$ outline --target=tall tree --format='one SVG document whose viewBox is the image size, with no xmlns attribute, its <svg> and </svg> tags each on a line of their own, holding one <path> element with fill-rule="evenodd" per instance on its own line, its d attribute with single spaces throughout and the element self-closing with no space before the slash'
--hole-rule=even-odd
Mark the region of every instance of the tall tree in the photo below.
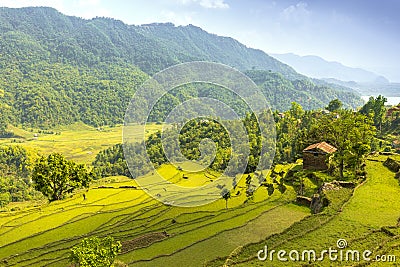
<svg viewBox="0 0 400 267">
<path fill-rule="evenodd" d="M 325 108 L 331 112 L 336 111 L 342 108 L 343 104 L 339 99 L 335 99 L 331 101 L 330 101 L 327 107 Z"/>
<path fill-rule="evenodd" d="M 225 188 L 221 191 L 221 196 L 225 199 L 226 203 L 226 209 L 228 209 L 228 200 L 231 198 L 231 194 L 229 190 Z"/>
<path fill-rule="evenodd" d="M 380 131 L 381 133 L 382 129 L 382 125 L 385 115 L 386 111 L 385 104 L 387 102 L 387 98 L 381 95 L 379 95 L 379 96 L 375 98 L 371 96 L 366 104 L 361 108 L 360 113 L 361 113 L 367 116 L 371 116 L 373 118 L 374 124 Z"/>
<path fill-rule="evenodd" d="M 83 164 L 76 164 L 72 161 L 66 160 L 64 156 L 58 153 L 54 153 L 46 157 L 42 156 L 35 165 L 33 170 L 32 177 L 35 189 L 43 193 L 50 201 L 59 200 L 65 197 L 66 193 L 72 193 L 76 188 L 88 187 L 91 180 L 91 175 L 85 168 Z"/>
<path fill-rule="evenodd" d="M 349 110 L 342 110 L 336 115 L 325 115 L 320 118 L 311 133 L 316 141 L 326 141 L 337 148 L 334 158 L 338 165 L 340 178 L 344 178 L 344 171 L 347 164 L 351 165 L 349 158 L 359 157 L 356 161 L 366 153 L 369 151 L 365 146 L 369 146 L 375 133 L 375 128 L 371 119 L 359 113 L 355 113 Z"/>
<path fill-rule="evenodd" d="M 7 131 L 7 107 L 4 103 L 4 90 L 0 89 L 0 137 L 6 135 Z"/>
</svg>

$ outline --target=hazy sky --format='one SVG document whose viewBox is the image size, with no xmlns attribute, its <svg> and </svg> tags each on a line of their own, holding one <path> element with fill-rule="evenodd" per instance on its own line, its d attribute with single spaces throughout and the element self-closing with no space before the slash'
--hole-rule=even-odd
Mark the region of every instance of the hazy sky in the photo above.
<svg viewBox="0 0 400 267">
<path fill-rule="evenodd" d="M 29 6 L 51 6 L 66 14 L 89 18 L 97 16 L 105 16 L 119 19 L 128 24 L 141 24 L 153 22 L 172 22 L 178 25 L 192 24 L 200 27 L 209 32 L 232 37 L 250 47 L 261 49 L 268 53 L 286 53 L 290 52 L 301 55 L 316 55 L 328 60 L 340 62 L 348 66 L 359 67 L 376 72 L 385 76 L 390 80 L 400 82 L 400 0 L 338 0 L 334 1 L 322 0 L 278 0 L 274 1 L 266 0 L 145 0 L 28 0 L 0 0 L 0 6 L 16 7 Z"/>
</svg>

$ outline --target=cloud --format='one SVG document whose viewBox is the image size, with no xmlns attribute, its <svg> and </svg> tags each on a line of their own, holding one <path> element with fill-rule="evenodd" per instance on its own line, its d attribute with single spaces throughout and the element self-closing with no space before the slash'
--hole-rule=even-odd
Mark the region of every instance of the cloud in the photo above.
<svg viewBox="0 0 400 267">
<path fill-rule="evenodd" d="M 280 16 L 283 20 L 297 22 L 301 22 L 309 18 L 311 12 L 312 11 L 308 10 L 308 6 L 307 3 L 303 2 L 300 2 L 295 5 L 291 5 L 283 10 L 280 15 Z"/>
<path fill-rule="evenodd" d="M 225 9 L 229 8 L 229 5 L 222 0 L 202 0 L 199 2 L 200 6 L 207 8 Z"/>
<path fill-rule="evenodd" d="M 185 5 L 192 4 L 197 4 L 204 8 L 215 9 L 225 9 L 229 8 L 229 5 L 224 1 L 226 0 L 178 0 L 178 3 Z"/>
</svg>

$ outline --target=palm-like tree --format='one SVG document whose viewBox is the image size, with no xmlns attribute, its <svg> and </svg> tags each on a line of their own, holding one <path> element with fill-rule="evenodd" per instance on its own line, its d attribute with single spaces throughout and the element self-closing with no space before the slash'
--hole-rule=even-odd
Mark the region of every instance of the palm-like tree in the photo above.
<svg viewBox="0 0 400 267">
<path fill-rule="evenodd" d="M 228 209 L 228 199 L 232 198 L 231 197 L 230 191 L 228 189 L 224 188 L 221 192 L 221 196 L 225 199 L 226 203 L 226 209 Z"/>
</svg>

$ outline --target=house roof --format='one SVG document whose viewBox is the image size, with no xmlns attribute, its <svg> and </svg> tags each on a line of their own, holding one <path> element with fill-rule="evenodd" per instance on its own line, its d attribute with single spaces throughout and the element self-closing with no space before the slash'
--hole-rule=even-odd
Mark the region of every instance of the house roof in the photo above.
<svg viewBox="0 0 400 267">
<path fill-rule="evenodd" d="M 303 152 L 319 150 L 321 150 L 326 153 L 332 153 L 336 151 L 337 149 L 333 146 L 325 142 L 320 142 L 322 143 L 316 143 L 309 146 L 303 150 Z"/>
</svg>

